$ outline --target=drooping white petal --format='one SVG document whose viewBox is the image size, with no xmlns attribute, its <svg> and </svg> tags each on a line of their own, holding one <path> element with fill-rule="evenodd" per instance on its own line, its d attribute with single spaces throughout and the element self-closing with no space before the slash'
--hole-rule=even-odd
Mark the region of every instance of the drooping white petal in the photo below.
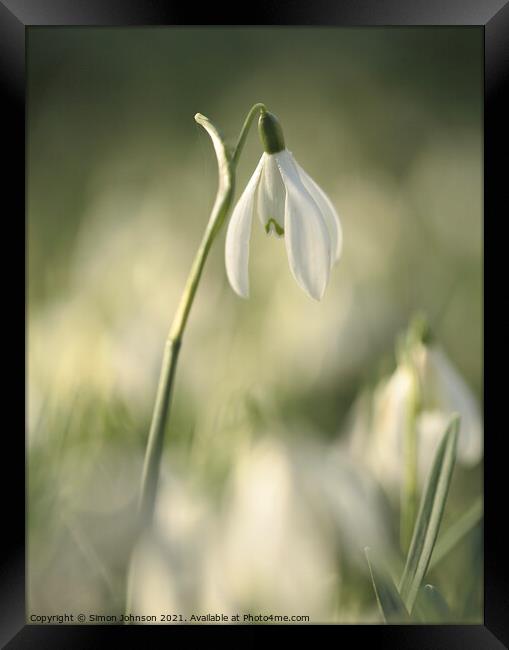
<svg viewBox="0 0 509 650">
<path fill-rule="evenodd" d="M 275 155 L 286 190 L 284 227 L 285 231 L 285 241 L 291 270 L 298 284 L 314 299 L 320 300 L 323 296 L 328 281 L 331 264 L 330 238 L 329 233 L 320 209 L 302 182 L 292 155 L 285 149 Z"/>
<path fill-rule="evenodd" d="M 274 154 L 267 154 L 258 186 L 257 201 L 257 209 L 258 215 L 265 229 L 270 228 L 271 220 L 275 222 L 282 230 L 284 226 L 285 197 L 286 193 L 280 171 Z M 274 226 L 273 231 L 278 234 Z"/>
<path fill-rule="evenodd" d="M 249 294 L 248 262 L 249 258 L 249 244 L 257 187 L 258 183 L 266 157 L 264 153 L 245 189 L 238 201 L 233 211 L 228 227 L 225 244 L 225 260 L 227 276 L 232 287 L 239 296 L 247 298 Z"/>
<path fill-rule="evenodd" d="M 341 254 L 343 241 L 342 230 L 338 214 L 329 198 L 325 193 L 297 162 L 296 164 L 301 180 L 308 191 L 319 207 L 329 230 L 331 242 L 331 265 L 335 264 L 339 259 Z"/>
</svg>

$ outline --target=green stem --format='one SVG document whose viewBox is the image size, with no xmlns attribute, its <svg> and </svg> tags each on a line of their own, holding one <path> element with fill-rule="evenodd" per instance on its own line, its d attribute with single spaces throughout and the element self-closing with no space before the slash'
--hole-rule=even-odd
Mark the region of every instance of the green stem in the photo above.
<svg viewBox="0 0 509 650">
<path fill-rule="evenodd" d="M 235 149 L 232 158 L 232 163 L 236 166 L 241 153 L 251 125 L 253 120 L 258 113 L 262 113 L 266 112 L 266 108 L 264 104 L 258 103 L 252 107 L 247 115 L 244 123 Z"/>
<path fill-rule="evenodd" d="M 251 125 L 256 115 L 266 107 L 262 104 L 255 104 L 248 113 L 240 133 L 235 149 L 230 155 L 222 138 L 214 125 L 203 115 L 197 114 L 194 119 L 206 129 L 212 140 L 217 159 L 219 171 L 219 184 L 217 194 L 207 226 L 196 254 L 169 332 L 165 346 L 156 398 L 146 450 L 142 476 L 139 506 L 139 531 L 150 528 L 152 524 L 155 507 L 166 424 L 169 416 L 178 357 L 183 335 L 208 254 L 215 238 L 225 220 L 233 199 L 236 167 Z M 128 589 L 126 613 L 130 610 L 130 589 L 132 566 L 132 561 L 128 578 Z"/>
<path fill-rule="evenodd" d="M 402 551 L 406 555 L 410 545 L 417 510 L 418 492 L 418 451 L 417 418 L 419 411 L 419 396 L 418 379 L 416 371 L 412 368 L 412 390 L 409 400 L 404 433 L 404 473 L 401 500 L 400 542 Z"/>
<path fill-rule="evenodd" d="M 165 425 L 168 416 L 178 357 L 181 343 L 181 338 L 168 338 L 166 341 L 153 415 L 147 444 L 143 469 L 139 506 L 140 522 L 142 529 L 151 525 L 155 505 L 160 464 L 163 447 Z"/>
</svg>

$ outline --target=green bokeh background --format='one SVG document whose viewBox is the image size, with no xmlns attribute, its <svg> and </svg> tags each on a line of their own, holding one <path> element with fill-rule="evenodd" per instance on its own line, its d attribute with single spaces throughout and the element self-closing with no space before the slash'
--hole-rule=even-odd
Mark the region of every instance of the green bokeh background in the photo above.
<svg viewBox="0 0 509 650">
<path fill-rule="evenodd" d="M 224 230 L 212 250 L 184 339 L 165 459 L 167 472 L 192 478 L 219 501 L 242 444 L 259 435 L 310 438 L 328 443 L 341 437 L 350 408 L 362 389 L 394 368 L 394 341 L 416 311 L 425 311 L 441 344 L 480 400 L 482 387 L 482 30 L 475 28 L 107 28 L 29 28 L 28 42 L 29 522 L 30 610 L 54 614 L 66 603 L 83 611 L 116 611 L 112 595 L 122 593 L 123 542 L 127 538 L 154 396 L 163 342 L 215 195 L 217 176 L 211 144 L 192 116 L 204 112 L 233 143 L 250 105 L 262 101 L 281 118 L 289 150 L 332 199 L 342 219 L 344 250 L 322 303 L 313 303 L 296 285 L 289 272 L 283 243 L 266 237 L 255 220 L 250 261 L 251 299 L 243 302 L 229 288 L 224 269 Z M 371 620 L 377 612 L 367 579 L 354 574 L 339 619 Z M 476 619 L 458 593 L 462 562 L 474 552 L 469 545 L 451 561 L 441 580 L 459 619 Z M 447 517 L 462 511 L 480 491 L 480 472 L 458 472 Z M 237 197 L 262 153 L 254 128 L 241 159 L 237 179 Z M 480 617 L 480 558 L 471 594 Z"/>
</svg>

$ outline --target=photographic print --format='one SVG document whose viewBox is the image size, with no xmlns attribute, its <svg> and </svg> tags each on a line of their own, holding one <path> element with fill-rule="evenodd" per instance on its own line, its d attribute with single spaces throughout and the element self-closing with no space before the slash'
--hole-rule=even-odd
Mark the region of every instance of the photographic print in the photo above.
<svg viewBox="0 0 509 650">
<path fill-rule="evenodd" d="M 40 27 L 28 28 L 26 56 L 27 88 L 28 427 L 27 436 L 27 624 L 483 624 L 483 417 L 482 413 L 483 31 L 481 27 Z"/>
</svg>

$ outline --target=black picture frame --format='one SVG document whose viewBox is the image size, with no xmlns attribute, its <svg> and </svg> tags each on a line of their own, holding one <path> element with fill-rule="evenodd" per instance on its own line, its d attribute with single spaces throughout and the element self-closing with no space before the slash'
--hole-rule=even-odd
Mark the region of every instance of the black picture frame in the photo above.
<svg viewBox="0 0 509 650">
<path fill-rule="evenodd" d="M 212 5 L 198 13 L 196 5 L 188 10 L 166 0 L 0 0 L 0 84 L 4 93 L 3 109 L 4 157 L 8 162 L 3 183 L 4 226 L 12 225 L 14 236 L 9 235 L 9 253 L 19 253 L 15 273 L 12 266 L 3 278 L 24 277 L 20 259 L 25 250 L 25 138 L 25 42 L 27 28 L 37 25 L 94 26 L 176 25 L 205 24 L 228 25 L 247 24 L 247 17 L 256 25 L 409 26 L 476 26 L 483 30 L 485 47 L 484 150 L 484 242 L 507 215 L 508 169 L 505 118 L 509 111 L 506 89 L 509 76 L 509 2 L 504 0 L 347 0 L 334 2 L 287 0 L 278 3 L 262 0 L 244 8 L 246 14 L 241 17 L 231 5 L 226 11 Z M 4 467 L 9 464 L 10 476 L 4 498 L 9 508 L 4 510 L 3 540 L 5 549 L 1 557 L 0 590 L 0 643 L 6 648 L 99 648 L 117 642 L 137 647 L 156 634 L 164 636 L 166 643 L 189 642 L 193 645 L 217 640 L 219 632 L 234 645 L 254 643 L 266 626 L 175 626 L 169 627 L 135 626 L 41 626 L 25 624 L 25 439 L 18 419 L 3 435 Z M 324 626 L 337 644 L 366 643 L 396 648 L 493 649 L 505 647 L 509 642 L 509 603 L 505 536 L 499 514 L 504 500 L 504 449 L 506 432 L 496 424 L 504 421 L 497 417 L 497 382 L 488 382 L 485 377 L 485 415 L 491 412 L 485 436 L 485 625 L 369 626 Z M 269 626 L 272 634 L 286 634 L 297 630 L 301 643 L 314 640 L 318 625 L 302 626 Z M 22 292 L 9 283 L 6 299 L 11 313 L 24 313 Z M 17 326 L 4 351 L 11 354 L 14 369 L 22 367 L 18 358 L 20 347 L 14 344 L 21 331 Z M 485 265 L 484 290 L 497 284 L 498 276 Z M 9 389 L 21 395 L 23 379 L 14 371 Z M 503 326 L 503 319 L 495 318 L 496 324 Z M 486 348 L 484 367 L 489 367 Z"/>
</svg>

